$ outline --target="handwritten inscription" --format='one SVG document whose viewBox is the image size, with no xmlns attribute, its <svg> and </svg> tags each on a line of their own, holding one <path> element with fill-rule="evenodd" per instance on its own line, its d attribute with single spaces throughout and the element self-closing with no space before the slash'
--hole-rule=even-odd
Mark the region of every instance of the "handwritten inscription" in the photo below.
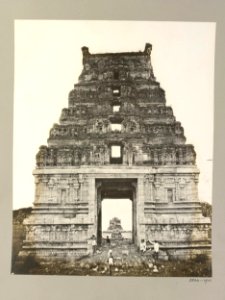
<svg viewBox="0 0 225 300">
<path fill-rule="evenodd" d="M 189 282 L 197 282 L 195 283 L 204 282 L 206 284 L 212 281 L 211 280 L 210 278 L 191 278 L 190 277 Z"/>
</svg>

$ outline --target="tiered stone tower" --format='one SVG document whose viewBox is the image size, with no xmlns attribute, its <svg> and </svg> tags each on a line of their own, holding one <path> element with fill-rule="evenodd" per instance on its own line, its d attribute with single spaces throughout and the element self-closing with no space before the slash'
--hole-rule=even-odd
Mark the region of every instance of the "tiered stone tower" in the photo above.
<svg viewBox="0 0 225 300">
<path fill-rule="evenodd" d="M 107 198 L 115 198 L 115 205 L 119 198 L 129 198 L 133 204 L 133 243 L 139 245 L 141 239 L 157 240 L 166 249 L 170 249 L 172 254 L 181 253 L 185 255 L 206 251 L 209 247 L 209 236 L 210 220 L 203 217 L 198 197 L 198 170 L 195 163 L 196 154 L 193 145 L 185 144 L 184 131 L 180 122 L 176 121 L 171 107 L 166 106 L 165 93 L 154 77 L 151 61 L 152 45 L 146 44 L 144 51 L 120 53 L 90 54 L 88 47 L 83 47 L 83 68 L 78 82 L 69 94 L 68 108 L 63 108 L 59 124 L 54 124 L 50 132 L 47 146 L 41 146 L 36 158 L 37 165 L 34 171 L 36 190 L 33 212 L 30 218 L 25 221 L 27 232 L 23 248 L 26 253 L 34 253 L 42 258 L 51 255 L 58 257 L 65 256 L 72 257 L 88 253 L 91 249 L 90 238 L 95 235 L 101 244 L 101 200 Z"/>
</svg>

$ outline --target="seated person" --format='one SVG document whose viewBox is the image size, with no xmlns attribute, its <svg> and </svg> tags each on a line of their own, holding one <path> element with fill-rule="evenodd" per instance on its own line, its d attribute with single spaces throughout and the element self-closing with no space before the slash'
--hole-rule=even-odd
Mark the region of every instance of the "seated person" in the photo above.
<svg viewBox="0 0 225 300">
<path fill-rule="evenodd" d="M 146 250 L 146 242 L 143 238 L 140 243 L 140 251 L 144 253 Z"/>
</svg>

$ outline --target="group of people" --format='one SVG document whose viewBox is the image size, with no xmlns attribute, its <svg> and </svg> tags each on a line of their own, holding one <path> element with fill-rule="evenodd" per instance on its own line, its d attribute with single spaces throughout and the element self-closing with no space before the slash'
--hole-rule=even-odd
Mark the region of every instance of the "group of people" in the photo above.
<svg viewBox="0 0 225 300">
<path fill-rule="evenodd" d="M 153 245 L 153 257 L 155 261 L 157 261 L 159 256 L 160 243 L 159 245 L 158 241 L 153 241 L 149 240 L 147 241 L 144 239 L 143 238 L 140 242 L 139 248 L 141 253 L 145 253 L 147 250 L 147 244 L 149 244 Z M 107 255 L 109 271 L 110 275 L 112 274 L 112 268 L 114 263 L 112 250 L 110 248 Z M 92 244 L 92 250 L 93 254 L 96 252 L 97 248 L 97 240 L 94 234 L 91 238 Z M 109 247 L 110 245 L 110 239 L 107 235 L 106 242 Z M 156 266 L 153 267 L 156 268 L 152 270 L 155 272 L 157 272 L 158 271 Z M 150 248 L 151 250 L 151 247 Z"/>
<path fill-rule="evenodd" d="M 158 259 L 159 253 L 159 248 L 160 246 L 158 242 L 156 241 L 149 241 L 149 243 L 153 245 L 153 257 L 155 261 L 155 264 Z M 107 255 L 108 256 L 108 260 L 109 272 L 111 276 L 112 274 L 112 268 L 114 263 L 112 250 L 110 248 Z M 140 250 L 143 254 L 147 249 L 146 242 L 143 238 L 140 243 Z M 152 263 L 153 271 L 154 273 L 158 272 L 158 270 L 157 265 L 153 264 Z"/>
<path fill-rule="evenodd" d="M 148 241 L 152 246 L 153 244 L 153 253 L 154 259 L 158 260 L 159 250 L 160 246 L 158 242 L 156 241 L 152 241 L 148 240 Z M 140 243 L 140 252 L 144 253 L 145 251 L 146 253 L 147 247 L 147 243 L 143 238 Z"/>
<path fill-rule="evenodd" d="M 95 235 L 92 235 L 91 239 L 92 249 L 93 254 L 96 252 L 97 248 L 97 240 Z M 106 242 L 108 246 L 109 246 L 111 242 L 109 236 L 106 237 Z"/>
<path fill-rule="evenodd" d="M 145 238 L 144 240 L 143 238 L 140 243 L 140 252 L 143 253 L 147 251 L 147 243 L 150 243 L 152 246 L 153 244 L 153 249 L 154 253 L 153 254 L 155 259 L 158 259 L 160 245 L 159 244 L 157 241 L 153 241 L 149 240 L 146 242 Z M 97 240 L 94 234 L 91 238 L 92 242 L 92 246 L 93 254 L 96 252 L 97 246 Z M 108 235 L 106 238 L 106 242 L 109 247 L 110 245 L 110 239 Z"/>
</svg>

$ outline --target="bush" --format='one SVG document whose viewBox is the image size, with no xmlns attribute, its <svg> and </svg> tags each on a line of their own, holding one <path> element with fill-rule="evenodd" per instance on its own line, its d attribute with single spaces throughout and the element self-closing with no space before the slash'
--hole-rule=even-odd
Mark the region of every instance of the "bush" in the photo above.
<svg viewBox="0 0 225 300">
<path fill-rule="evenodd" d="M 208 258 L 206 254 L 200 254 L 196 255 L 196 257 L 194 258 L 194 262 L 198 263 L 202 263 L 202 264 L 207 262 L 208 260 Z"/>
<path fill-rule="evenodd" d="M 19 262 L 18 269 L 17 267 L 16 273 L 25 274 L 29 274 L 31 271 L 32 270 L 36 268 L 39 268 L 40 266 L 39 262 L 37 261 L 34 255 L 30 254 L 28 256 L 24 258 L 24 260 Z"/>
<path fill-rule="evenodd" d="M 205 217 L 209 217 L 211 220 L 212 216 L 212 205 L 206 202 L 200 202 L 202 209 L 202 215 Z"/>
</svg>

